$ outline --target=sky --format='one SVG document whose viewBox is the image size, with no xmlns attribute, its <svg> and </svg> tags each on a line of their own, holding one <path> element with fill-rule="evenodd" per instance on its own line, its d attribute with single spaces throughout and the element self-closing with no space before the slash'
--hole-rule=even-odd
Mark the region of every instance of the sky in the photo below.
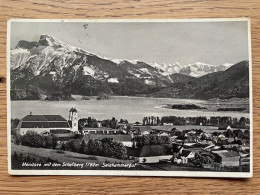
<svg viewBox="0 0 260 195">
<path fill-rule="evenodd" d="M 12 22 L 11 27 L 11 48 L 14 48 L 20 40 L 33 41 L 38 41 L 41 34 L 46 34 L 54 37 L 64 42 L 74 46 L 79 47 L 100 56 L 115 59 L 121 59 L 140 60 L 149 63 L 156 62 L 160 64 L 164 63 L 169 64 L 177 62 L 183 65 L 200 62 L 217 65 L 227 63 L 235 63 L 249 59 L 248 48 L 248 30 L 246 21 L 219 21 L 217 22 L 130 22 L 125 23 L 119 22 L 22 22 Z"/>
</svg>

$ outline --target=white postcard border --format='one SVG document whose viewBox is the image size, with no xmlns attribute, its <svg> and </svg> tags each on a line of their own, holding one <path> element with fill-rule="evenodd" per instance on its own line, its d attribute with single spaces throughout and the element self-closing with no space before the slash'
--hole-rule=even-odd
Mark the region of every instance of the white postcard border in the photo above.
<svg viewBox="0 0 260 195">
<path fill-rule="evenodd" d="M 6 84 L 7 100 L 7 136 L 8 158 L 8 173 L 12 175 L 70 175 L 109 176 L 155 176 L 178 177 L 212 177 L 235 178 L 249 178 L 253 177 L 253 103 L 252 66 L 251 31 L 251 27 L 250 18 L 205 18 L 201 19 L 197 18 L 193 19 L 18 19 L 17 18 L 8 20 L 7 25 L 7 45 L 6 49 L 7 57 L 7 80 Z M 11 23 L 16 22 L 85 22 L 89 23 L 96 22 L 104 22 L 108 23 L 117 22 L 181 22 L 220 22 L 223 21 L 247 21 L 248 29 L 248 37 L 249 71 L 249 80 L 250 118 L 250 172 L 220 172 L 198 171 L 145 171 L 123 170 L 11 170 L 11 127 L 10 123 L 11 119 L 10 79 L 10 49 Z"/>
</svg>

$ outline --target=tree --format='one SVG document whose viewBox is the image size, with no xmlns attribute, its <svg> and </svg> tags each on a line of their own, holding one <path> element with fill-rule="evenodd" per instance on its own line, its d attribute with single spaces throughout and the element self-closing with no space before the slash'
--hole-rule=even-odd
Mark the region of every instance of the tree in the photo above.
<svg viewBox="0 0 260 195">
<path fill-rule="evenodd" d="M 141 148 L 144 144 L 143 143 L 143 137 L 141 136 L 137 136 L 133 139 L 135 139 L 136 145 L 137 148 Z"/>
<path fill-rule="evenodd" d="M 159 117 L 157 117 L 157 124 L 158 126 L 161 122 Z"/>
<path fill-rule="evenodd" d="M 97 155 L 102 156 L 103 151 L 102 142 L 100 140 L 96 140 L 95 138 L 94 143 L 95 148 L 94 153 Z"/>
<path fill-rule="evenodd" d="M 81 143 L 79 139 L 74 139 L 70 140 L 67 144 L 68 146 L 68 150 L 74 152 L 80 152 Z"/>
<path fill-rule="evenodd" d="M 161 142 L 163 144 L 169 144 L 170 142 L 170 138 L 167 136 L 160 136 Z"/>
<path fill-rule="evenodd" d="M 116 129 L 117 125 L 117 121 L 114 116 L 111 121 L 111 128 Z"/>
<path fill-rule="evenodd" d="M 95 140 L 91 139 L 88 141 L 87 148 L 88 154 L 91 155 L 95 154 L 94 151 L 95 153 L 95 148 L 94 141 Z"/>
<path fill-rule="evenodd" d="M 56 138 L 52 137 L 53 138 L 52 141 L 52 149 L 56 149 L 57 145 L 58 145 L 57 140 Z"/>
<path fill-rule="evenodd" d="M 87 125 L 88 127 L 92 127 L 92 121 L 91 117 L 88 117 L 87 121 Z"/>
<path fill-rule="evenodd" d="M 143 144 L 146 145 L 150 145 L 150 137 L 146 135 L 144 135 L 142 136 L 143 142 Z"/>
<path fill-rule="evenodd" d="M 50 136 L 47 136 L 43 137 L 43 139 L 44 141 L 42 147 L 45 148 L 52 148 L 53 146 L 53 138 Z"/>
<path fill-rule="evenodd" d="M 93 141 L 91 138 L 87 144 L 82 143 L 80 149 L 80 151 L 90 155 L 95 155 L 111 157 L 121 159 L 126 159 L 127 157 L 127 151 L 123 144 L 113 141 L 113 139 L 109 138 L 105 138 L 101 140 L 94 139 Z"/>
<path fill-rule="evenodd" d="M 96 119 L 92 119 L 92 126 L 93 128 L 97 128 L 98 126 L 97 120 Z"/>
<path fill-rule="evenodd" d="M 150 141 L 150 145 L 157 145 L 158 143 L 158 139 L 157 141 L 158 137 L 159 136 L 154 135 L 150 135 L 149 137 Z M 147 135 L 147 137 L 148 137 L 148 136 Z"/>
<path fill-rule="evenodd" d="M 122 143 L 114 142 L 114 147 L 113 149 L 114 157 L 120 159 L 126 159 L 127 157 L 127 151 L 123 144 Z"/>
<path fill-rule="evenodd" d="M 17 119 L 11 119 L 11 135 L 16 135 L 16 129 L 18 125 L 20 120 L 16 118 Z"/>
<path fill-rule="evenodd" d="M 234 136 L 233 131 L 230 129 L 229 129 L 225 132 L 225 136 L 229 138 L 235 137 Z"/>
<path fill-rule="evenodd" d="M 113 155 L 113 149 L 109 143 L 108 142 L 104 142 L 103 145 L 103 151 L 102 155 L 108 157 L 112 157 Z"/>
<path fill-rule="evenodd" d="M 44 138 L 40 135 L 33 131 L 27 131 L 25 135 L 21 136 L 20 140 L 22 145 L 38 148 L 43 147 L 44 143 Z"/>
<path fill-rule="evenodd" d="M 246 124 L 246 118 L 245 117 L 241 117 L 239 121 L 239 124 L 240 128 L 245 128 Z"/>
<path fill-rule="evenodd" d="M 78 153 L 87 154 L 89 153 L 87 145 L 84 140 L 82 140 L 81 145 L 79 151 L 80 152 Z"/>
</svg>

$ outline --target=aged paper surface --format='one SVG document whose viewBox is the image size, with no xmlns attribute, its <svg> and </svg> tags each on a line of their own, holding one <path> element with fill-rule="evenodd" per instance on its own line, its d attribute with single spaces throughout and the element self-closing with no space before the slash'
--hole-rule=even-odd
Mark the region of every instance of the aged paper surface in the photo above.
<svg viewBox="0 0 260 195">
<path fill-rule="evenodd" d="M 7 49 L 8 69 L 8 135 L 9 173 L 16 175 L 118 175 L 141 176 L 183 176 L 206 177 L 252 177 L 252 76 L 250 26 L 249 19 L 235 19 L 137 20 L 32 20 L 18 19 L 10 20 L 8 24 L 8 45 Z"/>
</svg>

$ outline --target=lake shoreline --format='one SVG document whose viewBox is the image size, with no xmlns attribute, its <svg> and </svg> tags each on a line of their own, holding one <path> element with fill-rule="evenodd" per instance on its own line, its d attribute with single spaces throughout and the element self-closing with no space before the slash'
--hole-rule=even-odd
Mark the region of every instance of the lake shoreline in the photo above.
<svg viewBox="0 0 260 195">
<path fill-rule="evenodd" d="M 204 116 L 208 117 L 213 116 L 226 116 L 235 117 L 239 118 L 243 116 L 244 117 L 249 118 L 249 113 L 243 112 L 232 112 L 216 111 L 212 110 L 208 111 L 196 110 L 184 110 L 166 109 L 161 107 L 162 105 L 171 104 L 186 104 L 191 103 L 200 105 L 203 107 L 206 105 L 213 106 L 211 105 L 225 104 L 228 102 L 215 102 L 203 100 L 185 99 L 159 98 L 127 96 L 110 96 L 110 100 L 97 100 L 94 98 L 89 100 L 67 101 L 51 101 L 31 100 L 27 100 L 11 101 L 11 118 L 22 118 L 27 115 L 31 112 L 34 114 L 54 114 L 63 116 L 64 118 L 68 118 L 69 111 L 73 106 L 78 110 L 79 118 L 84 118 L 91 117 L 97 119 L 97 120 L 110 119 L 113 117 L 121 119 L 126 119 L 130 122 L 134 122 L 138 121 L 141 122 L 144 117 L 155 116 L 161 117 L 164 116 L 176 116 L 181 117 L 192 116 Z M 246 99 L 243 104 L 247 104 Z M 243 100 L 239 100 L 240 104 Z"/>
</svg>

